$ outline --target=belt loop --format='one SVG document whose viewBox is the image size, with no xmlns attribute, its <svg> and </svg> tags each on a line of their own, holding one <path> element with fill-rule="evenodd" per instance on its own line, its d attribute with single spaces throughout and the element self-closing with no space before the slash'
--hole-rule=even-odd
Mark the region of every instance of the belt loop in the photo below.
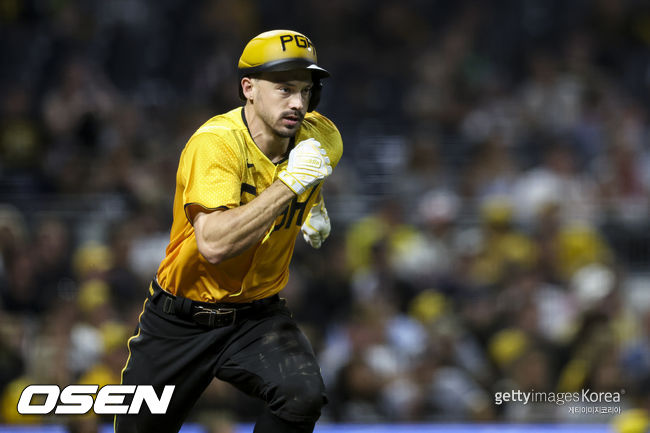
<svg viewBox="0 0 650 433">
<path fill-rule="evenodd" d="M 167 314 L 171 314 L 174 313 L 174 299 L 170 297 L 165 297 L 164 300 L 163 308 L 163 312 Z"/>
<path fill-rule="evenodd" d="M 176 296 L 174 300 L 174 310 L 177 315 L 181 317 L 189 317 L 191 314 L 192 304 L 192 300 L 180 296 Z"/>
</svg>

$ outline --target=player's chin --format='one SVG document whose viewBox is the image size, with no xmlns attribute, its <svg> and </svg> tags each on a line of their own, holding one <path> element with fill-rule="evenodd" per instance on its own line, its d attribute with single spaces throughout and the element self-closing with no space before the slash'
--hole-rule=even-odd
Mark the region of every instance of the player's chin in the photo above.
<svg viewBox="0 0 650 433">
<path fill-rule="evenodd" d="M 299 123 L 295 125 L 283 125 L 274 129 L 277 135 L 284 138 L 288 138 L 292 137 L 298 132 L 300 125 L 300 123 Z"/>
</svg>

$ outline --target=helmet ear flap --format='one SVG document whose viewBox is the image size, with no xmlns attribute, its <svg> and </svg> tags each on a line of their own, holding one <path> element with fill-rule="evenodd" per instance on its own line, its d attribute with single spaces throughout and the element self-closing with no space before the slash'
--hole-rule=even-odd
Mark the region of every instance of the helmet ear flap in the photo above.
<svg viewBox="0 0 650 433">
<path fill-rule="evenodd" d="M 313 111 L 319 103 L 321 97 L 321 93 L 323 85 L 320 79 L 315 79 L 311 91 L 310 101 L 307 110 L 309 112 Z"/>
</svg>

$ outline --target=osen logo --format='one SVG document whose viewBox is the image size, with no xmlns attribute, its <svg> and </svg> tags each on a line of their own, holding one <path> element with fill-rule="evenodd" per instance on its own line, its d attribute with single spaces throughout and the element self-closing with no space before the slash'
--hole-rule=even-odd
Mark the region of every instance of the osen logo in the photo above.
<svg viewBox="0 0 650 433">
<path fill-rule="evenodd" d="M 31 385 L 25 388 L 21 394 L 17 407 L 18 413 L 25 415 L 32 414 L 48 414 L 53 412 L 57 414 L 87 414 L 92 408 L 95 414 L 138 414 L 144 402 L 152 414 L 163 414 L 167 411 L 175 386 L 171 385 L 165 386 L 159 398 L 152 385 L 105 385 L 100 390 L 98 385 L 82 385 L 76 384 L 67 386 L 62 390 L 56 385 Z M 33 401 L 35 396 L 45 396 L 44 403 L 37 403 Z M 124 404 L 125 396 L 133 394 L 130 405 Z M 92 398 L 95 393 L 97 398 Z"/>
</svg>

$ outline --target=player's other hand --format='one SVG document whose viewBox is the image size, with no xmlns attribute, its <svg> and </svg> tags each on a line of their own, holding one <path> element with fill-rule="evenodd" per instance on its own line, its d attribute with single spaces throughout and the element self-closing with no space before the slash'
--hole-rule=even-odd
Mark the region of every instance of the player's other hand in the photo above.
<svg viewBox="0 0 650 433">
<path fill-rule="evenodd" d="M 289 155 L 287 166 L 282 170 L 278 174 L 279 179 L 298 195 L 320 182 L 332 173 L 332 170 L 329 158 L 319 142 L 313 138 L 309 138 L 298 143 L 291 151 Z"/>
<path fill-rule="evenodd" d="M 314 248 L 318 249 L 329 235 L 331 231 L 331 226 L 327 211 L 324 205 L 324 201 L 322 200 L 312 208 L 306 220 L 303 224 L 301 228 L 305 241 Z"/>
</svg>

